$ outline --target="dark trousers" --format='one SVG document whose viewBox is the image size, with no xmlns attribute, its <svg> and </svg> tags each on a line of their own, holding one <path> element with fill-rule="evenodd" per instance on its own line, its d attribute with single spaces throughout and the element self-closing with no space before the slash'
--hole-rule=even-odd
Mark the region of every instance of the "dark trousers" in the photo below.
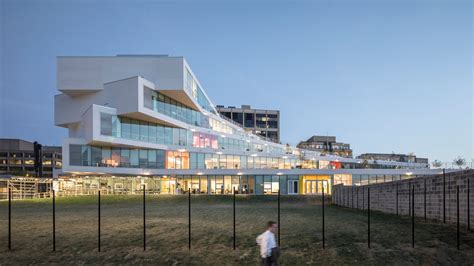
<svg viewBox="0 0 474 266">
<path fill-rule="evenodd" d="M 261 261 L 262 262 L 261 265 L 264 266 L 274 266 L 278 265 L 277 262 L 278 261 L 273 261 L 271 257 L 266 257 L 268 258 L 262 258 Z"/>
</svg>

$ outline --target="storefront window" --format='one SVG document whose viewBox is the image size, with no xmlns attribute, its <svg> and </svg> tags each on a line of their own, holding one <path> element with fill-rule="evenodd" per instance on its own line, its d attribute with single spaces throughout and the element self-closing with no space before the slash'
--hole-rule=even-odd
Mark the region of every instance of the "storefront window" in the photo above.
<svg viewBox="0 0 474 266">
<path fill-rule="evenodd" d="M 168 151 L 167 152 L 167 161 L 166 159 L 167 164 L 166 168 L 169 169 L 189 169 L 189 160 L 190 160 L 188 152 Z"/>
</svg>

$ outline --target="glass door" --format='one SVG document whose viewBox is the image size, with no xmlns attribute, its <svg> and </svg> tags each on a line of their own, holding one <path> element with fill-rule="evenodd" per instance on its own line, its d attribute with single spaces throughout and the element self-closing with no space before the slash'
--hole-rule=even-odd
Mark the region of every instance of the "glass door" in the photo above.
<svg viewBox="0 0 474 266">
<path fill-rule="evenodd" d="M 288 183 L 288 194 L 298 194 L 298 180 L 289 180 Z"/>
</svg>

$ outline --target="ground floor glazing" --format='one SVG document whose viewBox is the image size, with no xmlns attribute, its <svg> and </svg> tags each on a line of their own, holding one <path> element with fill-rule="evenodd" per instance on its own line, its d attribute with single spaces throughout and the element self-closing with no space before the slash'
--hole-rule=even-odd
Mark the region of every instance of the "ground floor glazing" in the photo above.
<svg viewBox="0 0 474 266">
<path fill-rule="evenodd" d="M 217 195 L 228 194 L 255 194 L 259 195 L 278 194 L 313 194 L 331 194 L 332 181 L 330 175 L 177 175 L 175 176 L 128 177 L 110 176 L 87 176 L 63 177 L 59 178 L 53 182 L 53 186 L 59 195 L 71 195 L 96 194 L 99 190 L 105 194 L 140 194 L 145 189 L 148 194 L 184 194 L 188 193 L 197 194 L 213 194 Z"/>
</svg>

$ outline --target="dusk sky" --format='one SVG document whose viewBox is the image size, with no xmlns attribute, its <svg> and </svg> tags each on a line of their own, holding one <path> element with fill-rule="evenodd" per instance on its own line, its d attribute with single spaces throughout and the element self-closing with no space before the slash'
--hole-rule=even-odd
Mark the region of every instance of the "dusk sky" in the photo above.
<svg viewBox="0 0 474 266">
<path fill-rule="evenodd" d="M 256 108 L 277 109 L 281 111 L 282 142 L 294 144 L 315 134 L 336 136 L 338 140 L 351 144 L 355 154 L 370 152 L 404 153 L 413 152 L 418 156 L 450 162 L 459 155 L 471 161 L 474 149 L 473 102 L 473 1 L 239 1 L 104 1 L 55 1 L 1 0 L 0 137 L 17 138 L 59 145 L 67 134 L 66 129 L 55 126 L 53 121 L 54 95 L 59 93 L 56 88 L 56 56 L 69 55 L 164 54 L 185 57 L 214 104 L 239 106 L 246 103 Z"/>
</svg>

